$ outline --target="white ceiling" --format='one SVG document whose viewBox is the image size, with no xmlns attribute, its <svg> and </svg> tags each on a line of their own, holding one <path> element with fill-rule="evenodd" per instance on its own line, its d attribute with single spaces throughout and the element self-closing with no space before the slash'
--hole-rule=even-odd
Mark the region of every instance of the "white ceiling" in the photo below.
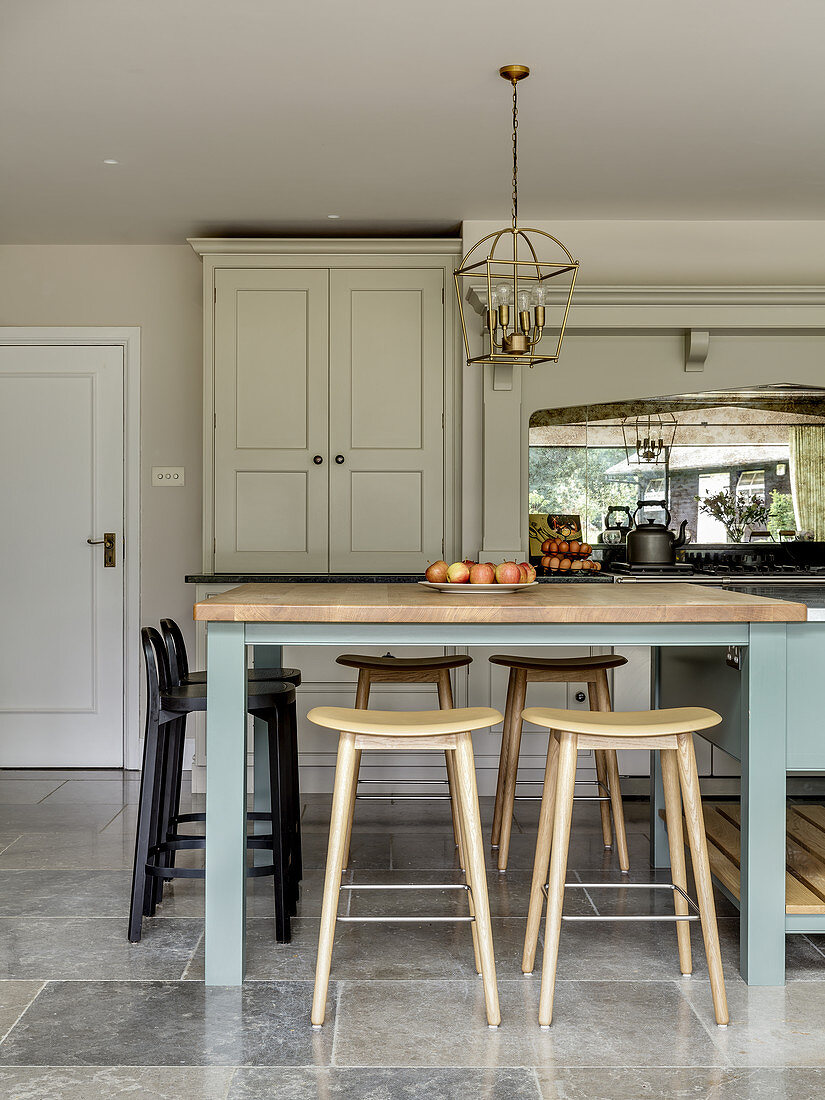
<svg viewBox="0 0 825 1100">
<path fill-rule="evenodd" d="M 453 231 L 462 220 L 509 218 L 510 90 L 496 73 L 502 63 L 527 63 L 534 73 L 521 88 L 520 166 L 522 219 L 825 219 L 825 2 L 819 0 L 490 0 L 35 0 L 0 0 L 0 241 L 13 242 L 177 242 L 189 235 L 436 233 Z"/>
</svg>

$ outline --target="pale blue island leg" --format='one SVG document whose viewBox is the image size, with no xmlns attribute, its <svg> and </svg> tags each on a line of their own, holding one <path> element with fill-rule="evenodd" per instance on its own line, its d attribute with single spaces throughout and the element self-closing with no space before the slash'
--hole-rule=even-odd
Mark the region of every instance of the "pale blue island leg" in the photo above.
<svg viewBox="0 0 825 1100">
<path fill-rule="evenodd" d="M 207 985 L 239 985 L 243 983 L 245 960 L 246 843 L 246 673 L 245 628 L 243 623 L 209 622 L 207 628 L 207 660 L 208 682 L 206 747 L 206 834 L 205 933 L 205 981 Z"/>
<path fill-rule="evenodd" d="M 750 626 L 749 645 L 743 652 L 742 686 L 743 704 L 741 807 L 740 956 L 741 977 L 750 985 L 782 986 L 785 979 L 785 869 L 786 857 L 787 629 L 785 623 L 755 623 Z"/>
</svg>

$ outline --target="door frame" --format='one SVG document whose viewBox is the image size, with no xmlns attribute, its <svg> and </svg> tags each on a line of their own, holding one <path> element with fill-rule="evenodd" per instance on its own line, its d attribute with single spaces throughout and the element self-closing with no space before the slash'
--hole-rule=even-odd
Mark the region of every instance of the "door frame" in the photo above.
<svg viewBox="0 0 825 1100">
<path fill-rule="evenodd" d="M 140 618 L 140 327 L 56 326 L 0 326 L 0 346 L 109 346 L 122 348 L 124 369 L 123 406 L 124 452 L 123 479 L 123 560 L 124 576 L 123 629 L 123 767 L 128 770 L 140 769 L 141 763 L 140 743 L 141 715 L 139 624 Z"/>
</svg>

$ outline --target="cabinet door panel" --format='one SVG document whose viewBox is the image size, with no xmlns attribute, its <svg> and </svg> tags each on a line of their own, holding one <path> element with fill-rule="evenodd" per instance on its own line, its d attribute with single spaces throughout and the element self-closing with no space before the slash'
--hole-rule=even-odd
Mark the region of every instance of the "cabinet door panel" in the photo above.
<svg viewBox="0 0 825 1100">
<path fill-rule="evenodd" d="M 333 270 L 330 277 L 330 400 L 331 406 L 330 453 L 344 460 L 330 465 L 330 568 L 334 571 L 417 572 L 442 554 L 444 507 L 443 478 L 443 395 L 444 391 L 443 274 L 441 270 Z"/>
<path fill-rule="evenodd" d="M 215 568 L 230 571 L 326 571 L 328 562 L 327 504 L 328 478 L 328 271 L 324 270 L 220 269 L 216 274 L 215 334 Z M 324 461 L 316 466 L 313 456 L 321 455 Z"/>
</svg>

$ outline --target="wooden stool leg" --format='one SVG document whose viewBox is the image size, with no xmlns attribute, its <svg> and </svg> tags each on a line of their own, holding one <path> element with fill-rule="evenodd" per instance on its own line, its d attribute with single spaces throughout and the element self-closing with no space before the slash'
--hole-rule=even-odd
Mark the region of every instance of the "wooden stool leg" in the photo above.
<svg viewBox="0 0 825 1100">
<path fill-rule="evenodd" d="M 357 792 L 357 778 L 360 772 L 361 751 L 358 749 L 356 760 L 356 781 L 352 789 L 351 798 L 352 803 L 349 813 L 345 852 L 343 864 L 343 869 L 347 868 L 349 864 L 352 826 L 354 815 Z M 370 689 L 370 676 L 368 671 L 361 669 L 358 675 L 355 704 L 356 709 L 368 709 Z"/>
<path fill-rule="evenodd" d="M 492 1028 L 500 1024 L 500 1012 L 497 987 L 482 835 L 471 737 L 470 733 L 458 734 L 455 760 L 457 784 L 460 788 L 460 804 L 462 815 L 462 834 L 471 885 L 474 895 L 474 912 L 481 963 L 488 1023 Z"/>
<path fill-rule="evenodd" d="M 527 673 L 523 670 L 516 670 L 516 681 L 512 698 L 513 716 L 510 725 L 510 735 L 505 775 L 505 784 L 502 802 L 501 824 L 499 840 L 498 867 L 499 872 L 506 872 L 514 809 L 515 793 L 523 722 L 522 717 L 526 697 Z"/>
<path fill-rule="evenodd" d="M 466 865 L 461 835 L 460 815 L 458 809 L 458 795 L 456 786 L 454 756 L 452 750 L 445 750 L 445 760 L 447 775 L 455 843 L 458 852 L 459 864 L 461 871 L 466 871 Z"/>
<path fill-rule="evenodd" d="M 532 879 L 526 932 L 523 952 L 522 969 L 525 974 L 531 974 L 533 970 L 544 900 L 543 889 L 547 882 L 551 848 L 558 766 L 558 739 L 551 731 L 549 739 Z"/>
<path fill-rule="evenodd" d="M 620 868 L 624 872 L 629 872 L 629 857 L 617 757 L 616 750 L 605 750 L 605 758 L 616 842 Z M 600 670 L 596 684 L 596 692 L 599 703 L 598 710 L 608 711 L 612 710 L 606 671 Z M 600 804 L 606 808 L 606 803 Z"/>
<path fill-rule="evenodd" d="M 598 786 L 598 793 L 600 797 L 605 796 L 609 789 L 605 751 L 596 749 L 594 753 Z M 610 814 L 610 808 L 607 802 L 599 802 L 600 809 L 604 848 L 612 848 L 613 842 Z M 598 711 L 602 709 L 603 701 L 598 689 L 598 683 L 592 681 L 587 683 L 590 711 Z"/>
<path fill-rule="evenodd" d="M 548 899 L 542 974 L 539 1005 L 539 1023 L 543 1028 L 551 1025 L 563 904 L 570 830 L 571 825 L 577 761 L 577 735 L 565 731 L 559 734 L 558 776 L 553 828 L 553 840 L 548 883 Z"/>
<path fill-rule="evenodd" d="M 453 700 L 452 688 L 449 669 L 438 671 L 437 685 L 439 704 L 440 709 L 452 709 L 454 705 Z M 452 820 L 455 844 L 459 848 L 459 823 L 457 815 L 457 810 L 453 796 L 453 790 L 454 778 L 451 758 L 448 749 L 445 753 L 445 761 L 447 774 L 448 790 L 450 797 Z"/>
<path fill-rule="evenodd" d="M 494 808 L 493 822 L 491 836 L 491 846 L 495 848 L 499 846 L 506 771 L 509 752 L 510 728 L 514 713 L 513 701 L 516 679 L 515 669 L 510 669 L 507 692 L 500 752 Z"/>
<path fill-rule="evenodd" d="M 682 807 L 679 782 L 678 766 L 675 750 L 660 749 L 668 839 L 672 877 L 672 882 L 683 890 L 687 890 L 687 885 L 682 817 Z M 689 926 L 688 921 L 681 921 L 676 924 L 680 967 L 683 976 L 690 975 L 692 971 L 692 961 Z M 674 907 L 676 915 L 685 916 L 689 913 L 686 899 L 674 889 Z"/>
<path fill-rule="evenodd" d="M 458 827 L 458 847 L 461 866 L 465 873 L 466 883 L 469 888 L 468 893 L 468 901 L 469 915 L 475 918 L 475 910 L 473 898 L 472 868 L 467 864 L 462 832 L 463 810 L 461 799 L 461 788 L 456 777 L 455 750 L 447 749 L 445 753 L 453 778 L 453 808 Z M 477 974 L 482 974 L 481 958 L 479 949 L 477 925 L 475 921 L 470 925 L 471 929 L 475 966 Z"/>
<path fill-rule="evenodd" d="M 702 807 L 692 734 L 680 734 L 677 738 L 677 758 L 690 848 L 715 1014 L 717 1024 L 725 1026 L 729 1020 L 709 862 Z"/>
<path fill-rule="evenodd" d="M 339 739 L 322 909 L 311 1019 L 313 1027 L 320 1027 L 324 1020 L 342 870 L 348 832 L 348 821 L 352 798 L 352 791 L 357 781 L 355 770 L 356 751 L 354 734 L 341 733 Z"/>
</svg>

